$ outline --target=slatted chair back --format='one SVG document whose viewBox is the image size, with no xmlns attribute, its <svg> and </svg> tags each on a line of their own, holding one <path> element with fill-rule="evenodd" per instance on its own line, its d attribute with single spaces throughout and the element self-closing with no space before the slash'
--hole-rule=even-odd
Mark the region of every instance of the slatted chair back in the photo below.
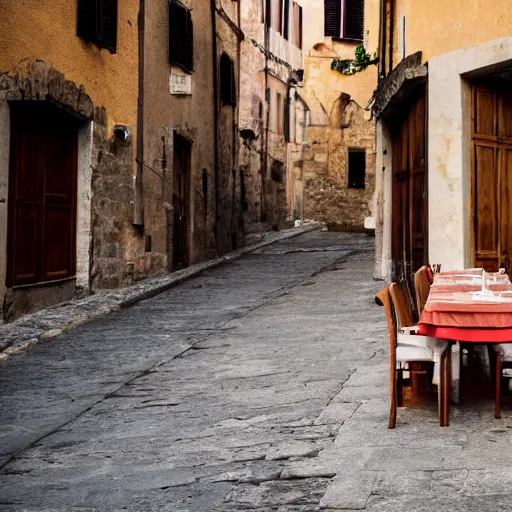
<svg viewBox="0 0 512 512">
<path fill-rule="evenodd" d="M 423 311 L 425 305 L 430 291 L 430 287 L 433 281 L 433 277 L 431 272 L 428 266 L 424 265 L 415 273 L 414 278 L 414 283 L 416 300 L 416 304 L 418 312 L 419 317 Z"/>
<path fill-rule="evenodd" d="M 397 324 L 399 328 L 406 327 L 410 327 L 414 325 L 413 316 L 408 295 L 405 289 L 396 283 L 392 283 L 389 287 L 389 293 L 391 298 L 393 310 L 395 311 Z"/>
<path fill-rule="evenodd" d="M 397 333 L 395 317 L 391 298 L 390 294 L 389 287 L 388 286 L 375 295 L 375 300 L 377 304 L 384 307 L 388 326 L 388 330 L 390 339 L 390 348 L 392 353 L 396 353 L 397 337 Z"/>
</svg>

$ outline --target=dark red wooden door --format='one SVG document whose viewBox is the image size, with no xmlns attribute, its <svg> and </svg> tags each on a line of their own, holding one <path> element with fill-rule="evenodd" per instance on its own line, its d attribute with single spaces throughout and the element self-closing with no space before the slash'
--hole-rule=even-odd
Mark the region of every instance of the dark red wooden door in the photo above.
<svg viewBox="0 0 512 512">
<path fill-rule="evenodd" d="M 11 142 L 9 188 L 9 204 L 8 263 L 7 286 L 25 285 L 71 277 L 75 274 L 77 169 L 77 123 L 75 119 L 56 108 L 40 102 L 25 102 L 11 105 Z"/>
</svg>

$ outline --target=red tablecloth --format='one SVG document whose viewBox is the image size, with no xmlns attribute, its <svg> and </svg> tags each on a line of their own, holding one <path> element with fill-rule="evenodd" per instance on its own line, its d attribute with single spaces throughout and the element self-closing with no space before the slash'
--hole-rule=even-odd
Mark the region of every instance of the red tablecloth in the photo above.
<svg viewBox="0 0 512 512">
<path fill-rule="evenodd" d="M 427 302 L 419 321 L 419 334 L 437 338 L 450 339 L 455 341 L 500 343 L 512 342 L 512 284 L 508 276 L 501 274 L 485 274 L 485 290 L 482 289 L 482 270 L 471 269 L 468 271 L 461 271 L 441 273 L 434 279 Z"/>
</svg>

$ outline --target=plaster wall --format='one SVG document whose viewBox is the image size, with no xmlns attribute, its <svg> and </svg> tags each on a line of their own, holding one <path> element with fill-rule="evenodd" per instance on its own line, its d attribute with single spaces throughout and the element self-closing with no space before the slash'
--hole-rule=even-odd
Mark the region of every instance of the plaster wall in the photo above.
<svg viewBox="0 0 512 512">
<path fill-rule="evenodd" d="M 171 68 L 168 57 L 169 17 L 168 2 L 146 2 L 145 31 L 144 138 L 144 162 L 150 168 L 144 167 L 143 174 L 145 236 L 151 236 L 153 258 L 160 258 L 163 262 L 161 270 L 172 267 L 173 207 L 172 197 L 174 184 L 173 171 L 173 137 L 175 132 L 192 142 L 188 233 L 191 264 L 215 255 L 214 225 L 215 221 L 215 180 L 214 99 L 213 92 L 212 31 L 211 9 L 209 0 L 191 0 L 183 3 L 191 9 L 194 32 L 193 63 L 194 70 L 191 74 L 191 94 L 172 95 L 170 89 L 170 72 L 182 73 L 179 68 Z M 203 193 L 203 169 L 206 173 L 206 198 Z M 146 262 L 142 259 L 134 264 L 142 268 Z"/>
<path fill-rule="evenodd" d="M 54 68 L 64 73 L 67 79 L 79 84 L 84 84 L 94 104 L 106 107 L 108 114 L 107 118 L 109 130 L 117 123 L 129 125 L 135 133 L 136 124 L 138 48 L 137 21 L 139 0 L 127 0 L 119 3 L 117 53 L 113 55 L 76 36 L 77 10 L 77 2 L 66 0 L 39 0 L 35 2 L 24 2 L 17 0 L 3 0 L 1 4 L 0 29 L 0 72 L 9 72 L 16 73 L 25 60 L 41 59 Z"/>
<path fill-rule="evenodd" d="M 424 60 L 429 62 L 432 57 L 463 48 L 467 48 L 479 45 L 493 39 L 508 36 L 512 25 L 512 3 L 508 0 L 484 0 L 476 1 L 458 0 L 450 2 L 439 0 L 432 0 L 428 2 L 415 0 L 396 0 L 394 63 L 396 65 L 403 57 L 403 46 L 405 40 L 405 55 L 409 55 L 422 50 Z M 405 39 L 404 37 L 403 22 L 405 16 Z"/>
</svg>

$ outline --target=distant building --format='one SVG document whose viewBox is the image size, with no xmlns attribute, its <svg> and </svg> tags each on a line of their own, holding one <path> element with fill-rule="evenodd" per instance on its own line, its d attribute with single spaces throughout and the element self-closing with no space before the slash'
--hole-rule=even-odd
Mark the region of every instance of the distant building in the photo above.
<svg viewBox="0 0 512 512">
<path fill-rule="evenodd" d="M 304 88 L 300 91 L 310 111 L 307 130 L 308 144 L 304 154 L 304 180 L 303 187 L 305 217 L 325 222 L 330 229 L 363 231 L 365 217 L 370 216 L 374 189 L 375 169 L 375 133 L 371 113 L 365 110 L 377 83 L 377 68 L 372 64 L 366 69 L 347 76 L 332 68 L 333 61 L 354 60 L 356 49 L 361 43 L 372 57 L 378 48 L 378 27 L 379 13 L 377 0 L 304 0 L 304 15 L 308 22 L 305 26 L 304 37 L 305 65 Z"/>
<path fill-rule="evenodd" d="M 302 150 L 305 131 L 306 106 L 297 93 L 303 76 L 302 37 L 304 19 L 301 4 L 293 0 L 244 0 L 241 4 L 241 25 L 245 38 L 242 46 L 240 92 L 240 178 L 242 182 L 242 208 L 248 234 L 265 226 L 281 227 L 302 217 Z"/>
</svg>

